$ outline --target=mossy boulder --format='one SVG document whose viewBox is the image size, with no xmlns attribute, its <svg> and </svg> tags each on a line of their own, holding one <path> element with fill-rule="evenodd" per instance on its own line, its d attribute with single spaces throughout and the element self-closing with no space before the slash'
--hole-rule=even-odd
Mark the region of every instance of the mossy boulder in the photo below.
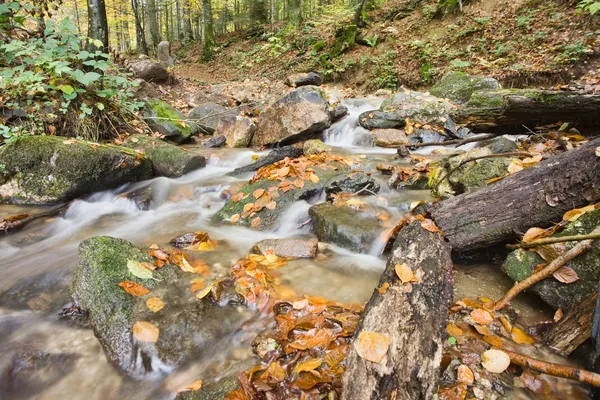
<svg viewBox="0 0 600 400">
<path fill-rule="evenodd" d="M 138 156 L 133 150 L 111 145 L 102 145 L 63 137 L 47 136 L 28 136 L 19 138 L 14 142 L 0 148 L 0 201 L 5 203 L 24 204 L 47 204 L 67 201 L 93 192 L 111 189 L 127 183 L 152 178 L 152 169 L 150 160 Z"/>
<path fill-rule="evenodd" d="M 303 151 L 305 155 L 319 154 L 323 152 L 326 152 L 330 149 L 320 140 L 316 139 L 312 139 L 306 141 L 303 146 Z"/>
<path fill-rule="evenodd" d="M 341 28 L 337 30 L 335 34 L 336 38 L 334 43 L 331 49 L 328 54 L 330 58 L 335 58 L 339 56 L 344 52 L 354 45 L 358 31 L 358 27 L 353 24 L 346 26 Z"/>
<path fill-rule="evenodd" d="M 189 391 L 178 393 L 175 400 L 224 400 L 228 394 L 240 387 L 238 376 L 235 376 L 229 376 L 215 382 L 209 384 L 196 391 Z"/>
<path fill-rule="evenodd" d="M 371 176 L 361 171 L 357 171 L 346 175 L 341 175 L 335 178 L 329 183 L 325 189 L 325 192 L 328 198 L 332 198 L 333 196 L 342 192 L 351 193 L 359 193 L 364 195 L 368 195 L 379 192 L 381 186 Z"/>
<path fill-rule="evenodd" d="M 145 107 L 142 113 L 144 119 L 149 126 L 154 130 L 165 136 L 166 139 L 178 143 L 182 143 L 188 141 L 193 136 L 198 133 L 199 127 L 195 124 L 188 122 L 188 117 L 180 111 L 163 100 L 155 99 L 151 99 L 146 102 Z"/>
<path fill-rule="evenodd" d="M 330 203 L 320 203 L 310 207 L 309 213 L 315 233 L 320 241 L 331 243 L 355 252 L 366 253 L 370 252 L 377 239 L 384 229 L 381 225 L 376 215 L 372 213 L 364 211 L 358 211 L 353 208 L 345 206 L 337 206 Z"/>
<path fill-rule="evenodd" d="M 126 146 L 145 153 L 152 162 L 152 166 L 155 176 L 178 177 L 197 169 L 202 168 L 206 165 L 206 160 L 204 156 L 191 153 L 157 138 L 140 134 L 129 137 L 125 142 Z"/>
<path fill-rule="evenodd" d="M 88 313 L 90 323 L 110 362 L 129 376 L 136 378 L 153 378 L 169 372 L 189 358 L 206 348 L 210 348 L 225 336 L 236 331 L 248 316 L 234 306 L 220 306 L 211 302 L 210 296 L 198 300 L 190 290 L 190 281 L 199 275 L 181 271 L 179 267 L 168 265 L 154 271 L 151 279 L 143 279 L 133 274 L 128 267 L 129 262 L 153 262 L 146 249 L 139 248 L 124 240 L 108 237 L 94 237 L 81 242 L 78 252 L 79 256 L 71 288 L 72 297 L 75 304 Z M 132 327 L 136 321 L 150 322 L 160 330 L 157 343 L 141 342 L 132 333 Z M 124 281 L 132 281 L 144 286 L 150 292 L 142 296 L 134 296 L 124 291 L 118 284 Z M 155 313 L 146 306 L 146 299 L 159 296 L 165 307 Z"/>
<path fill-rule="evenodd" d="M 573 283 L 565 284 L 551 277 L 536 284 L 529 289 L 536 294 L 549 305 L 555 308 L 561 308 L 566 311 L 573 305 L 581 301 L 597 289 L 600 278 L 600 247 L 596 240 L 596 246 L 566 264 L 576 272 L 579 279 Z M 548 263 L 537 253 L 530 250 L 519 249 L 510 253 L 501 267 L 514 281 L 521 281 L 531 275 L 537 265 Z M 586 234 L 590 232 L 600 225 L 600 208 L 587 213 L 570 223 L 552 237 Z M 567 250 L 576 246 L 578 242 L 565 242 L 565 246 Z"/>
<path fill-rule="evenodd" d="M 470 75 L 464 72 L 456 71 L 452 71 L 447 73 L 431 88 L 430 93 L 435 96 L 442 98 L 447 98 L 455 102 L 464 103 L 468 101 L 474 92 L 481 90 L 496 90 L 500 88 L 500 84 L 496 79 Z"/>
</svg>

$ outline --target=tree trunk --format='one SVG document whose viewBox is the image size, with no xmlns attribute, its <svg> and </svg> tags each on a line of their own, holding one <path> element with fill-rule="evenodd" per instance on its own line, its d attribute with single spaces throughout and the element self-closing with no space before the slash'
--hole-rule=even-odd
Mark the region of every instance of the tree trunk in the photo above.
<svg viewBox="0 0 600 400">
<path fill-rule="evenodd" d="M 202 24 L 203 33 L 202 37 L 203 41 L 203 50 L 204 48 L 203 59 L 208 61 L 212 56 L 215 43 L 215 39 L 213 27 L 212 9 L 211 4 L 211 0 L 202 0 L 202 18 L 203 26 Z"/>
<path fill-rule="evenodd" d="M 152 54 L 156 54 L 156 48 L 160 40 L 160 36 L 157 15 L 157 10 L 155 0 L 147 0 L 146 7 L 146 12 L 148 24 L 149 36 L 149 45 L 152 50 Z"/>
<path fill-rule="evenodd" d="M 184 24 L 183 28 L 184 32 L 184 41 L 188 42 L 194 39 L 193 35 L 192 24 L 192 14 L 190 4 L 190 0 L 184 0 L 183 4 Z"/>
<path fill-rule="evenodd" d="M 78 2 L 77 0 L 73 0 L 74 5 L 74 9 L 76 22 L 78 33 L 81 34 L 81 25 L 79 12 L 78 7 Z M 3 1 L 0 1 L 0 3 L 3 3 Z"/>
<path fill-rule="evenodd" d="M 347 366 L 343 377 L 342 398 L 348 400 L 391 399 L 431 399 L 436 391 L 444 341 L 446 336 L 445 330 L 448 308 L 453 295 L 451 249 L 440 234 L 427 231 L 417 222 L 413 222 L 399 233 L 378 286 L 390 285 L 386 291 L 375 290 L 364 311 L 355 334 L 355 347 L 347 357 Z M 379 363 L 366 360 L 356 352 L 357 340 L 363 332 L 374 332 L 391 339 L 389 348 Z M 395 268 L 402 263 L 418 276 L 422 276 L 420 282 L 402 283 Z M 405 282 L 409 276 L 402 274 Z"/>
<path fill-rule="evenodd" d="M 571 307 L 569 311 L 547 332 L 543 336 L 543 340 L 552 350 L 565 357 L 569 355 L 588 339 L 590 338 L 592 329 L 592 320 L 597 300 L 597 293 L 595 290 L 594 293 Z"/>
<path fill-rule="evenodd" d="M 143 24 L 141 17 L 143 14 L 143 10 L 140 10 L 140 5 L 139 0 L 131 0 L 132 7 L 134 16 L 136 31 L 136 44 L 137 50 L 143 54 L 148 55 L 148 48 L 145 35 Z"/>
<path fill-rule="evenodd" d="M 106 52 L 108 48 L 109 38 L 108 24 L 106 12 L 105 1 L 103 0 L 87 0 L 88 12 L 88 37 L 92 39 L 101 41 Z"/>
<path fill-rule="evenodd" d="M 301 24 L 303 19 L 302 14 L 301 4 L 301 0 L 289 0 L 288 9 L 288 15 L 289 13 L 288 21 L 288 25 L 294 28 L 298 28 Z"/>
<path fill-rule="evenodd" d="M 366 4 L 368 0 L 359 0 L 359 1 L 354 17 L 354 24 L 358 26 L 360 26 L 364 25 L 363 18 L 363 14 L 365 7 Z"/>
<path fill-rule="evenodd" d="M 531 227 L 546 227 L 561 220 L 566 211 L 600 201 L 600 157 L 595 155 L 595 150 L 600 144 L 600 137 L 574 150 L 550 158 L 533 167 L 523 170 L 481 189 L 467 193 L 433 204 L 429 211 L 455 251 L 465 251 L 482 248 L 510 240 L 514 240 Z"/>
<path fill-rule="evenodd" d="M 531 129 L 537 126 L 561 121 L 570 123 L 577 126 L 600 126 L 600 119 L 596 117 L 600 112 L 600 95 L 584 94 L 570 91 L 551 91 L 532 89 L 506 89 L 493 91 L 479 91 L 474 93 L 469 101 L 455 112 L 452 116 L 456 123 L 463 124 L 472 130 L 480 132 L 501 131 L 505 130 L 514 133 L 526 130 L 523 125 Z"/>
<path fill-rule="evenodd" d="M 250 9 L 250 17 L 253 25 L 264 25 L 267 21 L 267 13 L 265 4 L 265 0 L 251 0 Z"/>
</svg>

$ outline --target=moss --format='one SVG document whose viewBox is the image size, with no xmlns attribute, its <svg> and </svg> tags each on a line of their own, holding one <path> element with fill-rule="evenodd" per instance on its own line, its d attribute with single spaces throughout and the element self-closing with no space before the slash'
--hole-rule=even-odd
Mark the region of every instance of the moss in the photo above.
<svg viewBox="0 0 600 400">
<path fill-rule="evenodd" d="M 157 99 L 151 99 L 146 104 L 146 109 L 144 112 L 144 118 L 149 125 L 163 134 L 169 139 L 179 143 L 187 140 L 199 130 L 195 124 L 184 123 L 187 117 L 181 112 L 164 101 Z"/>
<path fill-rule="evenodd" d="M 332 58 L 335 58 L 339 56 L 354 44 L 356 36 L 358 29 L 356 25 L 352 24 L 341 29 L 338 34 L 335 42 L 332 48 L 329 52 L 329 56 Z"/>
<path fill-rule="evenodd" d="M 312 139 L 305 142 L 303 146 L 303 150 L 305 155 L 317 154 L 328 151 L 328 147 L 320 140 L 316 139 Z"/>
<path fill-rule="evenodd" d="M 313 46 L 313 51 L 315 52 L 319 52 L 325 47 L 326 43 L 324 40 L 318 40 Z"/>
<path fill-rule="evenodd" d="M 469 75 L 466 73 L 458 71 L 446 73 L 442 78 L 442 79 L 431 88 L 431 94 L 442 98 L 448 98 L 454 101 L 461 102 L 467 102 L 471 97 L 473 93 L 479 90 L 485 90 L 498 89 L 499 85 L 496 80 L 487 78 Z"/>
</svg>

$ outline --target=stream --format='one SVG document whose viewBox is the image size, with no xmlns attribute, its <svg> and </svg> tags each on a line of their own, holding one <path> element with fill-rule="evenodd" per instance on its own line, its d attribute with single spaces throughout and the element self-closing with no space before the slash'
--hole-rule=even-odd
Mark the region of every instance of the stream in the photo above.
<svg viewBox="0 0 600 400">
<path fill-rule="evenodd" d="M 254 243 L 266 238 L 315 237 L 307 221 L 310 203 L 324 201 L 324 196 L 294 204 L 283 217 L 280 225 L 272 231 L 255 231 L 248 228 L 220 225 L 213 222 L 212 217 L 225 203 L 224 189 L 235 189 L 248 181 L 253 173 L 231 178 L 225 174 L 238 167 L 251 163 L 252 157 L 267 154 L 246 149 L 208 149 L 188 145 L 188 150 L 206 155 L 209 160 L 206 167 L 176 179 L 158 178 L 99 193 L 74 201 L 63 216 L 35 221 L 23 229 L 0 239 L 0 371 L 6 371 L 16 353 L 36 350 L 70 355 L 53 362 L 52 367 L 33 373 L 25 384 L 10 381 L 7 371 L 0 379 L 0 398 L 73 399 L 93 400 L 126 398 L 137 399 L 174 398 L 178 388 L 199 378 L 207 382 L 217 379 L 229 368 L 251 357 L 252 332 L 240 332 L 221 339 L 219 345 L 204 351 L 198 359 L 165 377 L 144 381 L 133 381 L 108 364 L 101 347 L 91 329 L 57 316 L 61 309 L 69 304 L 69 287 L 77 261 L 77 247 L 81 240 L 94 236 L 105 235 L 126 239 L 142 247 L 155 243 L 169 249 L 169 240 L 186 232 L 204 231 L 220 243 L 217 251 L 202 255 L 216 274 L 225 274 L 235 261 L 249 253 Z M 383 244 L 375 242 L 368 254 L 358 254 L 330 245 L 314 259 L 292 261 L 280 270 L 282 285 L 292 287 L 297 293 L 324 297 L 344 303 L 367 302 L 385 265 L 387 256 L 381 255 Z M 382 98 L 342 100 L 349 109 L 349 115 L 336 123 L 325 133 L 325 143 L 332 148 L 332 153 L 360 157 L 364 170 L 378 180 L 382 188 L 378 196 L 370 196 L 364 199 L 385 208 L 395 221 L 408 214 L 411 202 L 432 199 L 428 191 L 389 189 L 386 177 L 376 170 L 376 164 L 395 160 L 395 149 L 362 146 L 367 131 L 357 126 L 359 113 L 378 107 Z M 512 281 L 502 273 L 497 265 L 477 264 L 466 265 L 458 264 L 455 268 L 455 299 L 484 297 L 499 299 L 512 285 Z M 520 310 L 519 321 L 524 327 L 552 319 L 552 311 L 536 298 L 523 294 L 513 305 Z M 588 398 L 585 388 L 569 381 L 551 378 L 565 398 Z M 537 349 L 532 346 L 528 354 L 548 361 L 576 365 L 571 361 L 554 355 L 540 345 Z M 0 217 L 43 210 L 43 207 L 0 205 Z M 534 398 L 531 392 L 518 388 L 510 398 Z M 426 156 L 437 148 L 429 148 L 416 153 Z M 140 210 L 139 203 L 144 203 L 148 210 Z"/>
</svg>

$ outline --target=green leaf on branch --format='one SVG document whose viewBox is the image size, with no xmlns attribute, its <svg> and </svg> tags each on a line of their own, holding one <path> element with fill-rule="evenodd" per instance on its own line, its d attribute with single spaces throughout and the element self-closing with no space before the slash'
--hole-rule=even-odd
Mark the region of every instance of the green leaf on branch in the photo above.
<svg viewBox="0 0 600 400">
<path fill-rule="evenodd" d="M 60 90 L 65 94 L 67 95 L 71 95 L 76 90 L 70 85 L 61 85 L 57 88 Z"/>
<path fill-rule="evenodd" d="M 81 70 L 77 70 L 74 72 L 74 76 L 76 80 L 86 86 L 93 82 L 98 81 L 101 77 L 101 75 L 95 72 L 89 72 L 85 73 Z"/>
</svg>

